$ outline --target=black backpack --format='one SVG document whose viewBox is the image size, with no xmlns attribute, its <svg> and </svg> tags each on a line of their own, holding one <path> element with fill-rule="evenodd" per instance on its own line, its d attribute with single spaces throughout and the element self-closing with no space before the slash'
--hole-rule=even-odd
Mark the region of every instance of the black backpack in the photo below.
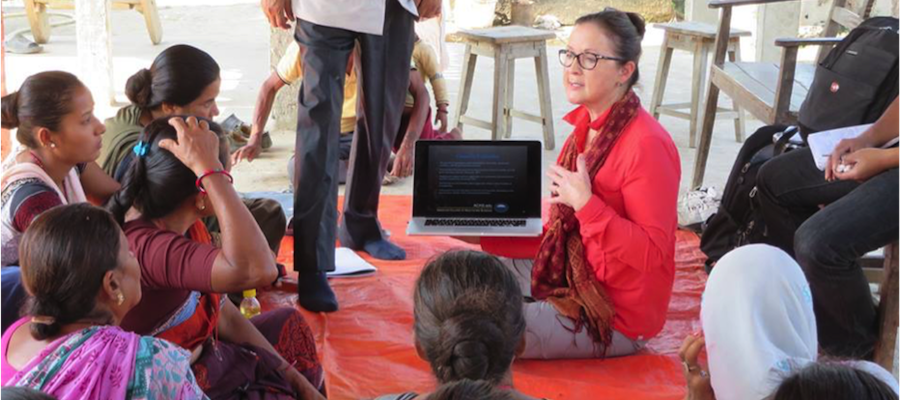
<svg viewBox="0 0 900 400">
<path fill-rule="evenodd" d="M 765 227 L 762 218 L 757 211 L 758 201 L 755 196 L 758 171 L 765 162 L 795 147 L 789 141 L 799 130 L 795 127 L 773 125 L 760 128 L 746 139 L 740 150 L 723 191 L 721 203 L 716 213 L 707 218 L 701 237 L 700 250 L 708 256 L 705 266 L 709 273 L 714 263 L 725 254 L 735 248 L 747 244 L 761 242 L 765 235 Z"/>
<path fill-rule="evenodd" d="M 799 122 L 802 137 L 806 139 L 807 135 L 820 131 L 875 122 L 898 95 L 898 19 L 891 17 L 875 17 L 868 19 L 852 30 L 839 44 L 834 47 L 817 67 L 813 81 L 799 112 Z"/>
<path fill-rule="evenodd" d="M 817 67 L 813 81 L 799 112 L 800 133 L 805 142 L 807 135 L 820 131 L 875 122 L 898 95 L 898 19 L 891 17 L 874 17 L 867 20 L 854 29 L 833 49 Z M 701 249 L 708 257 L 706 268 L 708 273 L 716 261 L 729 251 L 742 245 L 761 242 L 766 235 L 766 228 L 758 210 L 758 201 L 755 197 L 757 172 L 766 161 L 796 146 L 789 144 L 789 140 L 798 131 L 795 127 L 767 126 L 756 131 L 743 145 L 727 181 L 719 210 L 707 220 L 701 238 Z M 780 132 L 784 132 L 779 139 L 775 138 Z"/>
</svg>

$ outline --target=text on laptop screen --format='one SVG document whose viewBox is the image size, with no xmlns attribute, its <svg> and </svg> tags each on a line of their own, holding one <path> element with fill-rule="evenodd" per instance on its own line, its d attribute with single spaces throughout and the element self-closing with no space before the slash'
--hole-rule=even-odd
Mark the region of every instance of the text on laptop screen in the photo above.
<svg viewBox="0 0 900 400">
<path fill-rule="evenodd" d="M 424 195 L 429 197 L 425 203 L 424 214 L 429 216 L 466 217 L 527 217 L 535 210 L 533 191 L 540 192 L 540 183 L 529 179 L 528 147 L 524 145 L 506 145 L 502 146 L 480 145 L 467 145 L 465 146 L 429 146 L 427 153 L 427 175 Z M 539 193 L 537 199 L 539 210 Z"/>
</svg>

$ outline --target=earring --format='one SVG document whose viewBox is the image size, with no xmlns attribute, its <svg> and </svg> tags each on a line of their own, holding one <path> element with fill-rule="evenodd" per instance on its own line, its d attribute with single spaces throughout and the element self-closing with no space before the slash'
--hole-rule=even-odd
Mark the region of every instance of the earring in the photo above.
<svg viewBox="0 0 900 400">
<path fill-rule="evenodd" d="M 121 306 L 124 303 L 125 299 L 125 298 L 122 292 L 118 292 L 117 295 L 117 305 Z"/>
<path fill-rule="evenodd" d="M 199 205 L 199 210 L 203 211 L 204 209 L 205 211 L 206 207 L 205 203 L 201 203 L 200 207 Z"/>
<path fill-rule="evenodd" d="M 55 143 L 51 142 L 50 145 L 51 148 L 56 148 L 56 147 Z"/>
</svg>

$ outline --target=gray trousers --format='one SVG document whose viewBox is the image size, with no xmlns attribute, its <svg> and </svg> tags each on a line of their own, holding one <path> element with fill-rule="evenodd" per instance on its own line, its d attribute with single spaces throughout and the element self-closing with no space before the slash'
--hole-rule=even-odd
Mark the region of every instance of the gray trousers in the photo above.
<svg viewBox="0 0 900 400">
<path fill-rule="evenodd" d="M 525 302 L 523 306 L 526 322 L 526 339 L 525 352 L 518 358 L 525 359 L 569 359 L 600 358 L 604 356 L 603 344 L 595 343 L 585 328 L 575 333 L 575 322 L 569 318 L 559 314 L 549 302 L 543 301 Z M 525 297 L 531 297 L 531 274 L 534 260 L 500 258 L 503 263 L 514 272 Z M 633 340 L 614 330 L 611 344 L 605 353 L 605 357 L 617 357 L 633 354 L 643 348 L 645 341 Z"/>
<path fill-rule="evenodd" d="M 345 73 L 348 58 L 357 40 L 360 45 L 357 127 L 351 150 L 340 235 L 343 246 L 358 248 L 368 242 L 384 238 L 377 218 L 378 203 L 382 179 L 385 172 L 394 138 L 399 126 L 408 87 L 410 59 L 414 41 L 413 30 L 414 17 L 396 1 L 387 1 L 383 35 L 377 36 L 324 26 L 301 20 L 297 21 L 295 37 L 302 49 L 303 78 L 299 95 L 295 169 L 296 173 L 294 219 L 295 270 L 301 272 L 321 272 L 334 270 L 335 243 L 337 235 L 337 202 L 340 141 L 340 123 Z"/>
</svg>

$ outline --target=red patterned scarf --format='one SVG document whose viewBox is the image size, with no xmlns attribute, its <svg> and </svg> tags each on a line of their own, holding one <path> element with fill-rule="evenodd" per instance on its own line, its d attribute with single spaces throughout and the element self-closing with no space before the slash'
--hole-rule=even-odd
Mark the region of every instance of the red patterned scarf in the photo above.
<svg viewBox="0 0 900 400">
<path fill-rule="evenodd" d="M 603 345 L 605 351 L 612 339 L 612 324 L 615 313 L 613 305 L 601 283 L 597 281 L 594 271 L 588 262 L 574 209 L 568 205 L 556 204 L 551 207 L 548 231 L 544 235 L 532 271 L 532 294 L 535 298 L 550 302 L 558 312 L 576 322 L 575 330 L 579 331 L 586 324 L 593 339 Z M 598 133 L 585 149 L 586 164 L 592 181 L 606 160 L 616 141 L 626 127 L 635 117 L 640 107 L 640 99 L 630 90 L 624 97 L 613 105 L 605 121 L 592 121 L 589 128 Z M 571 171 L 575 171 L 578 152 L 577 138 L 573 135 L 567 142 L 560 157 L 559 165 Z"/>
</svg>

